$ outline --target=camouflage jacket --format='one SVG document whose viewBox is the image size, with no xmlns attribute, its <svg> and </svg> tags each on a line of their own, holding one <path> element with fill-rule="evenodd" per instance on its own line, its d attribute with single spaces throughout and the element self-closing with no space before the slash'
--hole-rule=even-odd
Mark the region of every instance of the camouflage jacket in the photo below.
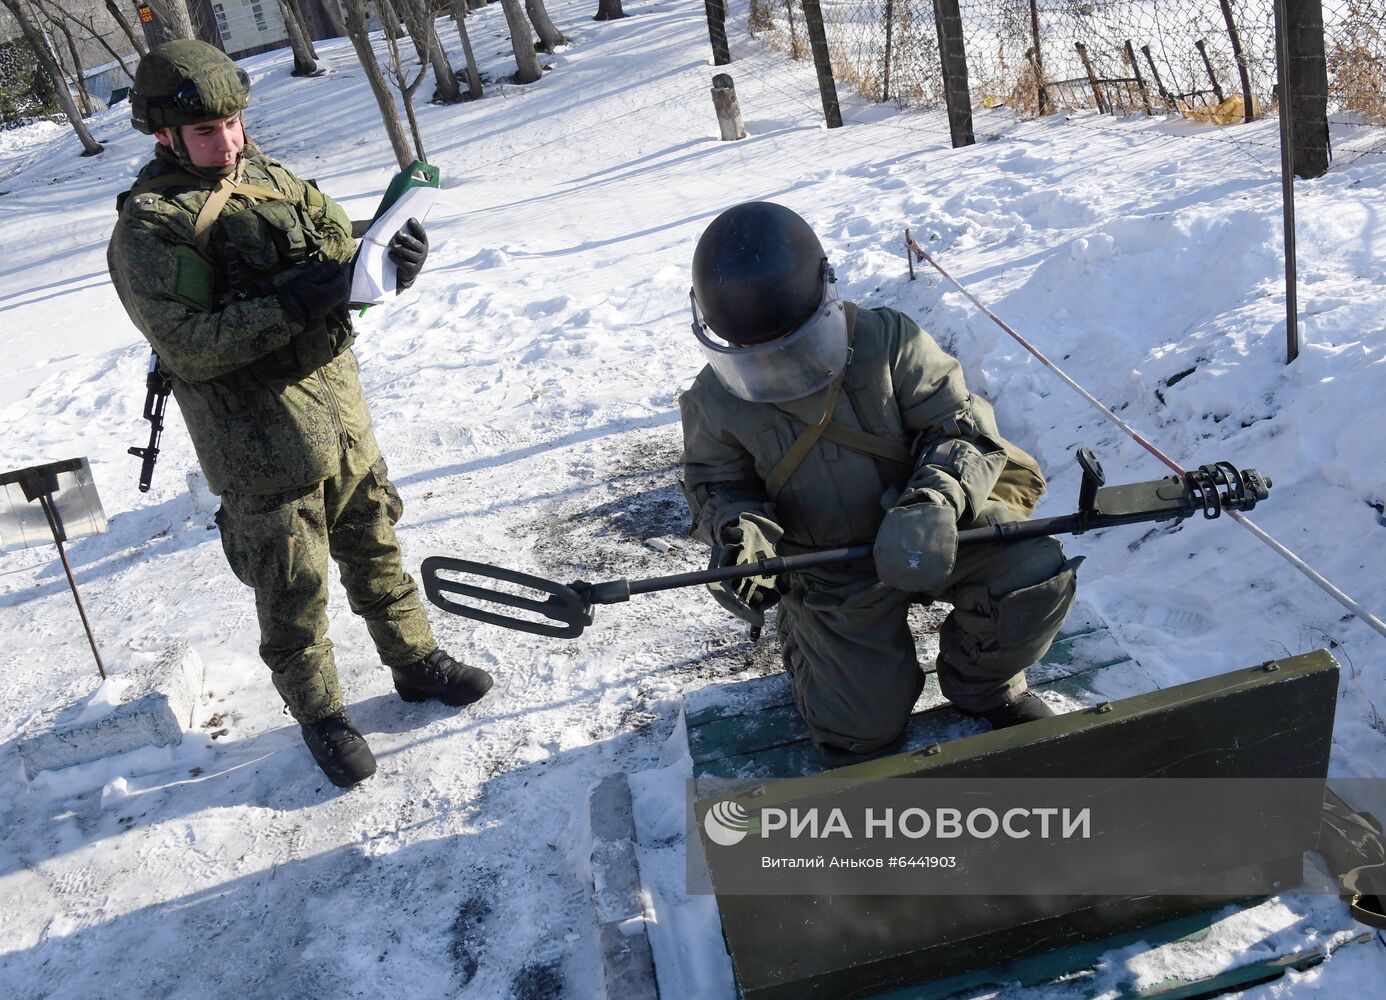
<svg viewBox="0 0 1386 1000">
<path fill-rule="evenodd" d="M 695 538 L 718 545 L 721 529 L 749 510 L 767 510 L 785 530 L 782 555 L 800 550 L 871 543 L 887 509 L 917 490 L 936 490 L 963 521 L 969 520 L 991 494 L 1006 463 L 1006 451 L 989 403 L 968 393 L 960 364 L 904 314 L 887 308 L 858 311 L 853 330 L 853 351 L 834 409 L 833 422 L 886 439 L 913 457 L 910 464 L 875 457 L 820 437 L 775 498 L 767 496 L 765 482 L 804 430 L 821 418 L 829 389 L 783 404 L 752 403 L 732 395 L 707 366 L 680 399 L 684 438 L 682 461 L 685 494 L 693 515 Z"/>
<path fill-rule="evenodd" d="M 120 215 L 108 247 L 108 269 L 125 309 L 172 375 L 173 391 L 211 490 L 267 494 L 311 484 L 333 474 L 346 448 L 364 450 L 366 461 L 378 454 L 350 340 L 349 318 L 303 323 L 282 305 L 274 289 L 315 254 L 345 261 L 354 253 L 350 220 L 335 202 L 276 162 L 256 153 L 243 157 L 243 182 L 285 195 L 279 203 L 233 193 L 202 246 L 194 235 L 194 221 L 216 182 L 188 174 L 162 146 L 117 204 Z"/>
</svg>

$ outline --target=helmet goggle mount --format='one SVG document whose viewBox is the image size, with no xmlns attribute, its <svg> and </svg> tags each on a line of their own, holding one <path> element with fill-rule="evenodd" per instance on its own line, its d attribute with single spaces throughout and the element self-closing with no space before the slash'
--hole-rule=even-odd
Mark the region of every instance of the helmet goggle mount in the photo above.
<svg viewBox="0 0 1386 1000">
<path fill-rule="evenodd" d="M 190 80 L 182 84 L 172 95 L 151 95 L 144 98 L 150 108 L 172 109 L 191 116 L 201 116 L 205 121 L 222 116 L 208 109 L 201 92 L 194 81 Z M 249 93 L 251 84 L 248 74 L 238 66 L 235 70 L 235 76 L 244 93 Z"/>
<path fill-rule="evenodd" d="M 845 309 L 837 290 L 834 271 L 825 258 L 821 261 L 822 295 L 818 306 L 797 328 L 782 336 L 764 343 L 740 345 L 713 339 L 694 291 L 690 290 L 694 334 L 710 366 L 720 381 L 734 395 L 749 402 L 777 403 L 805 397 L 826 386 L 841 374 L 851 360 Z"/>
</svg>

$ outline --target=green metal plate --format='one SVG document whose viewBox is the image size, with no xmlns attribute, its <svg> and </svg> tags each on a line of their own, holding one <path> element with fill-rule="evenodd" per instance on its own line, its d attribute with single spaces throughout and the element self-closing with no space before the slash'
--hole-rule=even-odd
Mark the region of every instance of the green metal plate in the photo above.
<svg viewBox="0 0 1386 1000">
<path fill-rule="evenodd" d="M 936 980 L 1208 909 L 1233 897 L 1200 883 L 1185 896 L 1101 897 L 719 896 L 724 932 L 744 997 L 759 999 L 866 995 L 905 984 Z M 997 732 L 980 733 L 943 744 L 930 754 L 906 753 L 853 767 L 852 775 L 866 781 L 918 775 L 945 778 L 1146 776 L 1191 777 L 1323 777 L 1326 773 L 1338 676 L 1337 664 L 1328 653 L 1320 651 Z M 1302 851 L 1313 848 L 1312 836 L 1287 855 L 1283 837 L 1269 837 L 1261 830 L 1219 831 L 1237 843 L 1236 864 L 1271 874 L 1287 885 L 1299 881 Z M 761 803 L 809 801 L 819 784 L 803 777 L 767 783 Z M 781 757 L 793 747 L 761 752 Z"/>
</svg>

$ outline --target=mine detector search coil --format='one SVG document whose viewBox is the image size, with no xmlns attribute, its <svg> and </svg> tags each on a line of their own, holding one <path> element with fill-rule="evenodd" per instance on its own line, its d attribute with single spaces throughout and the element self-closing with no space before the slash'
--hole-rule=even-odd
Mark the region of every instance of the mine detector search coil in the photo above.
<svg viewBox="0 0 1386 1000">
<path fill-rule="evenodd" d="M 525 632 L 559 638 L 577 637 L 593 620 L 593 606 L 625 602 L 635 595 L 755 576 L 773 576 L 789 571 L 870 557 L 871 544 L 764 559 L 756 562 L 632 581 L 623 579 L 593 584 L 581 581 L 566 585 L 532 575 L 472 561 L 439 556 L 426 557 L 421 566 L 425 594 L 436 607 L 464 617 Z M 1199 512 L 1211 520 L 1226 510 L 1249 511 L 1268 497 L 1272 482 L 1253 469 L 1241 470 L 1224 461 L 1154 481 L 1107 487 L 1100 464 L 1088 447 L 1078 448 L 1077 459 L 1083 473 L 1077 513 L 1015 522 L 996 522 L 959 532 L 958 545 L 1008 543 L 1036 537 L 1087 531 L 1132 523 L 1183 520 Z M 441 576 L 446 573 L 498 580 L 548 597 L 506 592 Z M 541 618 L 524 618 L 458 602 L 451 595 L 532 613 Z"/>
<path fill-rule="evenodd" d="M 172 390 L 172 380 L 168 372 L 162 367 L 157 353 L 151 352 L 146 380 L 147 392 L 143 417 L 150 422 L 150 437 L 146 447 L 129 447 L 128 453 L 143 460 L 138 487 L 140 492 L 148 492 L 151 486 L 153 473 L 159 452 L 167 401 Z"/>
</svg>

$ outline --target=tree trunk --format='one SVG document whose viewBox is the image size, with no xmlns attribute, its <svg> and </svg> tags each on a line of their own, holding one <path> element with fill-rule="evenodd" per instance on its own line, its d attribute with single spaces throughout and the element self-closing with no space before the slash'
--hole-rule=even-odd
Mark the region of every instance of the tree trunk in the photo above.
<svg viewBox="0 0 1386 1000">
<path fill-rule="evenodd" d="M 125 18 L 125 13 L 115 0 L 105 0 L 105 6 L 111 18 L 124 33 L 137 53 L 142 57 L 147 53 L 147 47 L 140 33 L 136 32 Z"/>
<path fill-rule="evenodd" d="M 530 23 L 519 0 L 501 0 L 507 22 L 517 66 L 515 82 L 519 84 L 528 84 L 541 78 L 542 72 L 536 53 Z"/>
<path fill-rule="evenodd" d="M 601 21 L 624 18 L 625 16 L 622 6 L 621 0 L 599 0 L 599 5 L 597 13 L 593 19 Z"/>
<path fill-rule="evenodd" d="M 335 33 L 335 37 L 343 37 L 347 35 L 347 30 L 340 13 L 336 0 L 319 0 L 319 6 L 331 28 Z"/>
<path fill-rule="evenodd" d="M 43 38 L 19 0 L 0 0 L 16 21 L 44 71 L 48 76 L 54 88 L 55 94 L 84 149 L 83 156 L 99 155 L 104 147 L 93 138 L 83 122 L 61 71 Z"/>
<path fill-rule="evenodd" d="M 568 40 L 553 23 L 547 11 L 544 0 L 525 0 L 525 7 L 531 21 L 540 38 L 541 46 L 546 53 L 553 53 L 559 45 L 567 44 Z"/>
<path fill-rule="evenodd" d="M 277 0 L 283 19 L 293 55 L 293 68 L 290 75 L 301 77 L 314 75 L 318 69 L 295 11 L 290 0 Z"/>
<path fill-rule="evenodd" d="M 468 32 L 465 25 L 465 19 L 467 12 L 467 0 L 450 0 L 450 5 L 452 16 L 457 26 L 464 52 L 469 95 L 473 99 L 479 99 L 482 95 L 482 87 Z"/>
<path fill-rule="evenodd" d="M 346 17 L 345 28 L 353 44 L 379 108 L 384 127 L 401 170 L 406 169 L 415 158 L 406 136 L 391 94 L 371 45 L 366 21 L 365 0 L 346 0 Z M 0 0 L 8 4 L 14 0 Z"/>
<path fill-rule="evenodd" d="M 158 44 L 177 39 L 197 39 L 197 34 L 194 30 L 191 17 L 185 0 L 145 0 L 155 13 L 155 34 Z"/>
<path fill-rule="evenodd" d="M 458 103 L 462 98 L 457 77 L 449 61 L 437 32 L 432 14 L 425 11 L 423 22 L 428 41 L 429 50 L 440 97 L 443 103 L 450 104 Z"/>
<path fill-rule="evenodd" d="M 419 39 L 412 37 L 419 56 L 419 68 L 412 81 L 408 80 L 398 43 L 398 34 L 386 34 L 391 58 L 391 71 L 395 78 L 396 88 L 400 93 L 414 143 L 414 159 L 426 161 L 426 155 L 414 107 L 413 97 L 425 75 L 429 64 Z M 391 0 L 375 0 L 383 21 L 399 26 L 400 17 Z"/>
<path fill-rule="evenodd" d="M 93 114 L 95 110 L 85 84 L 84 71 L 73 36 L 66 23 L 60 21 L 53 24 L 63 35 L 65 39 L 73 68 L 73 75 L 77 88 L 84 116 L 88 117 Z"/>
<path fill-rule="evenodd" d="M 302 8 L 302 0 L 287 0 L 301 33 L 309 55 L 315 62 L 319 58 L 313 42 L 312 31 L 307 18 Z"/>
<path fill-rule="evenodd" d="M 422 62 L 426 59 L 433 69 L 437 93 L 436 99 L 445 104 L 453 104 L 462 100 L 456 76 L 448 60 L 434 25 L 434 20 L 427 8 L 427 0 L 402 0 L 405 18 Z"/>
</svg>

